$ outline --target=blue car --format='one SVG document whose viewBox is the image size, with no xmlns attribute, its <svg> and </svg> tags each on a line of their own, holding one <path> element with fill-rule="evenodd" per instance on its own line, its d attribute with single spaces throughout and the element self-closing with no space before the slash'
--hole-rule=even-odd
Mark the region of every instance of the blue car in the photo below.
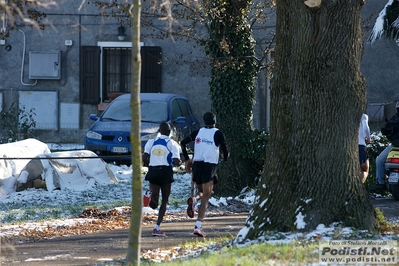
<svg viewBox="0 0 399 266">
<path fill-rule="evenodd" d="M 95 121 L 86 134 L 84 141 L 85 149 L 90 150 L 94 152 L 108 162 L 112 161 L 120 163 L 123 162 L 130 164 L 131 158 L 131 144 L 130 140 L 131 120 L 130 94 L 125 94 L 118 97 L 111 102 L 101 115 L 91 114 L 90 119 Z M 171 138 L 179 142 L 193 131 L 200 128 L 200 124 L 196 117 L 193 115 L 191 107 L 186 97 L 176 94 L 154 93 L 140 93 L 141 106 L 141 142 L 142 150 L 147 141 L 158 136 L 158 130 L 161 122 L 168 122 L 172 128 Z"/>
</svg>

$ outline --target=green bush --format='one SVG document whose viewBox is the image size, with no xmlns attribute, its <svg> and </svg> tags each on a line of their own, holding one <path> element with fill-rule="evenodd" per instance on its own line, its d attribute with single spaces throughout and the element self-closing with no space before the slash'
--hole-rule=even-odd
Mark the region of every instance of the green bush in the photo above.
<svg viewBox="0 0 399 266">
<path fill-rule="evenodd" d="M 257 169 L 258 175 L 255 181 L 257 181 L 263 172 L 266 156 L 266 149 L 269 139 L 269 132 L 262 130 L 254 129 L 256 130 L 251 131 L 249 135 L 249 145 L 245 146 L 242 150 L 242 154 L 243 158 L 249 159 L 254 169 Z"/>
<path fill-rule="evenodd" d="M 36 126 L 36 122 L 34 118 L 36 116 L 35 109 L 33 108 L 26 112 L 25 106 L 16 107 L 15 103 L 12 103 L 11 107 L 6 110 L 2 110 L 0 113 L 0 122 L 1 134 L 0 143 L 8 143 L 34 137 L 34 133 L 33 131 Z"/>
</svg>

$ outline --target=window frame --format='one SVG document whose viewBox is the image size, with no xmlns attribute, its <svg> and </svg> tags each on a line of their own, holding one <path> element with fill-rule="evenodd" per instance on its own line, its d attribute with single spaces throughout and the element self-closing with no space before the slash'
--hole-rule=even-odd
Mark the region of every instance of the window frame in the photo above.
<svg viewBox="0 0 399 266">
<path fill-rule="evenodd" d="M 104 98 L 103 80 L 104 60 L 104 48 L 132 48 L 132 42 L 98 42 L 97 44 L 100 48 L 100 55 L 101 53 L 100 60 L 100 79 L 99 83 L 100 95 L 100 103 L 104 103 L 105 99 Z M 140 42 L 140 47 L 144 46 L 144 42 Z"/>
<path fill-rule="evenodd" d="M 84 45 L 80 47 L 79 78 L 79 96 L 81 104 L 86 104 L 97 105 L 100 111 L 104 110 L 108 104 L 110 102 L 121 94 L 125 94 L 127 92 L 109 92 L 105 95 L 103 82 L 105 81 L 103 73 L 104 73 L 104 48 L 117 48 L 131 49 L 132 42 L 99 42 L 94 46 L 88 46 Z M 144 42 L 140 42 L 141 64 L 141 73 L 140 92 L 149 92 L 158 93 L 162 92 L 162 48 L 159 46 L 144 46 Z"/>
</svg>

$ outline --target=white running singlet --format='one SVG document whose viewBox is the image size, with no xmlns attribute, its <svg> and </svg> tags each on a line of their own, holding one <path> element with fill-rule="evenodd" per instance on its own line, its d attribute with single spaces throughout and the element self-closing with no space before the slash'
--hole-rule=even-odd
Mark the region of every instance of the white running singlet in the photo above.
<svg viewBox="0 0 399 266">
<path fill-rule="evenodd" d="M 201 128 L 198 133 L 195 140 L 194 152 L 194 156 L 193 160 L 196 161 L 201 161 L 209 163 L 218 164 L 219 158 L 219 147 L 215 145 L 214 140 L 214 138 L 215 132 L 219 129 L 215 128 Z"/>
</svg>

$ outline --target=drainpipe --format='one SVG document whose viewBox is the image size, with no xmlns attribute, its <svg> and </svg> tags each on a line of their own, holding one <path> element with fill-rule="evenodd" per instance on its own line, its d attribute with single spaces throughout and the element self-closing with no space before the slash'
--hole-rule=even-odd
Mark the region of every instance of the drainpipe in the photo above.
<svg viewBox="0 0 399 266">
<path fill-rule="evenodd" d="M 23 45 L 22 63 L 21 70 L 21 84 L 25 86 L 35 86 L 37 83 L 37 79 L 33 84 L 25 83 L 23 81 L 24 65 L 25 56 L 26 44 L 26 37 L 25 33 L 21 30 L 19 28 L 19 30 L 23 35 L 24 40 Z"/>
</svg>

